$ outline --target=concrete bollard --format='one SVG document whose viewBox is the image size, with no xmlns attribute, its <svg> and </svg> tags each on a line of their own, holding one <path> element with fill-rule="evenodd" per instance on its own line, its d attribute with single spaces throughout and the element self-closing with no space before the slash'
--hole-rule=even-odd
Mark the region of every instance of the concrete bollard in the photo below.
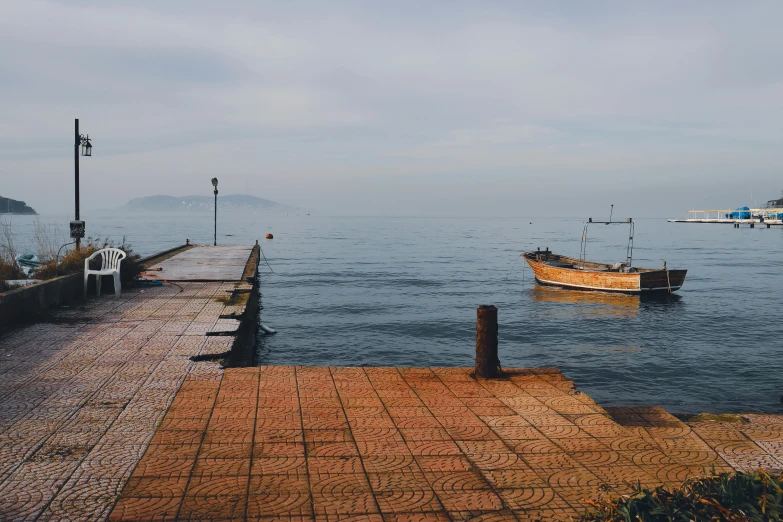
<svg viewBox="0 0 783 522">
<path fill-rule="evenodd" d="M 476 377 L 486 378 L 490 378 L 498 376 L 499 365 L 498 350 L 498 333 L 497 308 L 493 305 L 481 305 L 477 310 L 476 337 L 476 349 L 475 372 Z"/>
</svg>

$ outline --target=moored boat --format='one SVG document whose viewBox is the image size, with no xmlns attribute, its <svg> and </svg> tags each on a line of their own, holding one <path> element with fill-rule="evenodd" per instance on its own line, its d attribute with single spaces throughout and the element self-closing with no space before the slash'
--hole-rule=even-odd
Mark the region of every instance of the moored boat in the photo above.
<svg viewBox="0 0 783 522">
<path fill-rule="evenodd" d="M 664 262 L 662 268 L 636 268 L 632 264 L 634 222 L 629 218 L 628 222 L 608 221 L 601 224 L 615 224 L 624 223 L 630 225 L 629 241 L 626 261 L 612 264 L 586 261 L 585 256 L 587 240 L 587 226 L 593 222 L 591 218 L 585 225 L 579 259 L 553 253 L 549 249 L 526 252 L 522 255 L 533 271 L 536 281 L 540 284 L 580 290 L 614 292 L 633 294 L 660 292 L 671 293 L 681 288 L 686 276 L 687 270 L 669 270 Z"/>
</svg>

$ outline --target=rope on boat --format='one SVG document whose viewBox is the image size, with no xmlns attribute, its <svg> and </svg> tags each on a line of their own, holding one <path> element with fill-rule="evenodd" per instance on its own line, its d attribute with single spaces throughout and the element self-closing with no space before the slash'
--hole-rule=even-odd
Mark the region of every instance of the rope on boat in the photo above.
<svg viewBox="0 0 783 522">
<path fill-rule="evenodd" d="M 666 261 L 664 259 L 663 264 L 661 269 L 666 271 L 667 278 L 668 292 L 671 296 L 672 292 L 669 272 Z"/>
<path fill-rule="evenodd" d="M 505 282 L 511 274 L 519 258 L 523 256 L 525 254 L 520 254 L 515 260 L 508 272 L 506 276 L 503 280 L 503 282 Z M 524 280 L 524 264 L 523 266 L 523 282 Z"/>
</svg>

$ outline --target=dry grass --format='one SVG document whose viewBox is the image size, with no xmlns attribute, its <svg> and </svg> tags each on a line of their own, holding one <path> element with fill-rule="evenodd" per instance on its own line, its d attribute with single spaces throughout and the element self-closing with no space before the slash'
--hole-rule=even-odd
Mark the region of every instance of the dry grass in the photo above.
<svg viewBox="0 0 783 522">
<path fill-rule="evenodd" d="M 64 234 L 61 229 L 53 225 L 45 225 L 40 222 L 40 218 L 34 221 L 34 240 L 38 258 L 44 263 L 48 262 L 55 259 L 63 246 L 72 242 L 68 235 Z"/>
<path fill-rule="evenodd" d="M 37 279 L 46 280 L 64 275 L 83 272 L 85 259 L 101 248 L 115 247 L 123 250 L 127 256 L 121 263 L 120 279 L 124 286 L 137 278 L 141 272 L 140 255 L 134 253 L 130 245 L 126 243 L 124 237 L 121 245 L 115 246 L 113 242 L 107 239 L 102 240 L 89 237 L 83 241 L 80 249 L 76 250 L 70 242 L 66 240 L 54 225 L 43 225 L 36 219 L 35 224 L 34 241 L 37 248 L 37 256 L 43 265 L 31 276 Z M 16 279 L 26 279 L 27 277 L 15 261 L 18 253 L 14 243 L 14 236 L 10 222 L 0 222 L 0 292 L 12 288 L 4 281 Z M 91 263 L 91 268 L 96 269 L 100 267 L 100 259 L 96 258 Z M 107 291 L 112 290 L 112 285 L 108 285 Z"/>
<path fill-rule="evenodd" d="M 24 279 L 25 275 L 18 265 L 16 261 L 17 252 L 14 246 L 14 239 L 10 224 L 4 221 L 0 223 L 0 291 L 6 291 L 14 287 L 5 282 L 8 280 Z"/>
<path fill-rule="evenodd" d="M 11 263 L 8 262 L 4 259 L 0 259 L 0 292 L 4 292 L 15 288 L 18 286 L 7 283 L 8 280 L 24 279 L 24 274 L 15 262 Z"/>
<path fill-rule="evenodd" d="M 36 278 L 45 280 L 72 273 L 81 272 L 84 268 L 84 260 L 102 247 L 93 238 L 88 238 L 79 250 L 75 249 L 68 251 L 61 257 L 52 257 L 45 261 L 35 275 Z M 90 267 L 96 269 L 100 267 L 100 259 L 94 259 L 91 263 Z"/>
<path fill-rule="evenodd" d="M 124 251 L 127 256 L 120 264 L 120 274 L 121 284 L 126 285 L 137 278 L 142 271 L 142 267 L 139 261 L 141 256 L 133 252 L 131 246 L 123 241 L 123 245 L 115 246 L 113 242 L 107 239 L 101 240 L 88 237 L 82 244 L 79 250 L 74 249 L 67 251 L 64 256 L 51 258 L 35 273 L 36 278 L 44 280 L 73 273 L 83 272 L 85 259 L 97 251 L 104 248 L 118 248 Z M 90 269 L 100 269 L 100 256 L 90 261 Z M 107 291 L 112 290 L 107 287 Z"/>
</svg>

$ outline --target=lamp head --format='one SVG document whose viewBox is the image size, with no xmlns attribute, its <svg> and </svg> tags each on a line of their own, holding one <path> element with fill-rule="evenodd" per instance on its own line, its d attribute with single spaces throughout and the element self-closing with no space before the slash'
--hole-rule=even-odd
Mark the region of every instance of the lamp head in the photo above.
<svg viewBox="0 0 783 522">
<path fill-rule="evenodd" d="M 218 179 L 215 177 L 213 177 L 211 181 L 213 187 L 217 188 L 218 184 Z"/>
</svg>

